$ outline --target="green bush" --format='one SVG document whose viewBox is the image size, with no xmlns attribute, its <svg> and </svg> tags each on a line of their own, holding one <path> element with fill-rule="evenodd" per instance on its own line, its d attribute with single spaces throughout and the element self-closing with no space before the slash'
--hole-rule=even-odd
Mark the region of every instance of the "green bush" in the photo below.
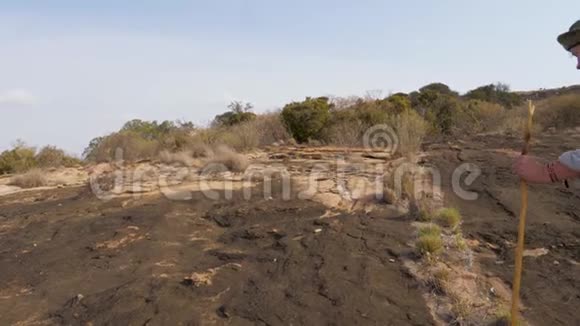
<svg viewBox="0 0 580 326">
<path fill-rule="evenodd" d="M 235 101 L 228 105 L 228 108 L 231 110 L 216 116 L 212 124 L 215 127 L 224 127 L 233 126 L 242 123 L 254 120 L 256 118 L 256 114 L 250 112 L 253 108 L 252 104 Z"/>
<path fill-rule="evenodd" d="M 286 105 L 282 111 L 282 118 L 289 132 L 298 142 L 302 143 L 306 142 L 310 139 L 321 139 L 323 128 L 326 127 L 330 119 L 330 110 L 331 106 L 328 102 L 328 98 L 320 97 L 318 98 L 306 98 L 306 100 L 302 102 L 294 102 Z"/>
<path fill-rule="evenodd" d="M 456 98 L 445 95 L 439 95 L 434 100 L 426 110 L 425 118 L 436 133 L 448 134 L 452 134 L 456 126 L 457 116 L 460 109 L 460 101 Z"/>
<path fill-rule="evenodd" d="M 411 109 L 411 102 L 410 98 L 407 94 L 403 93 L 397 93 L 390 96 L 386 99 L 392 106 L 393 110 L 393 113 L 398 114 L 400 114 L 407 111 Z"/>
<path fill-rule="evenodd" d="M 413 106 L 417 111 L 421 113 L 430 126 L 432 133 L 436 133 L 451 134 L 454 130 L 458 111 L 460 110 L 460 100 L 457 92 L 450 89 L 447 85 L 440 83 L 432 83 L 421 88 L 418 92 L 414 92 L 410 94 L 410 99 Z"/>
<path fill-rule="evenodd" d="M 470 91 L 465 94 L 465 97 L 469 99 L 476 100 L 484 101 L 501 105 L 509 109 L 518 106 L 522 105 L 524 103 L 523 99 L 519 94 L 511 92 L 509 86 L 501 83 L 492 84 L 479 87 Z"/>
<path fill-rule="evenodd" d="M 38 165 L 35 158 L 36 150 L 34 147 L 27 146 L 27 145 L 21 142 L 15 145 L 13 149 L 4 151 L 0 155 L 0 174 L 19 173 L 27 171 Z"/>
<path fill-rule="evenodd" d="M 197 131 L 191 122 L 187 122 L 179 121 L 175 122 L 169 121 L 164 121 L 160 123 L 156 121 L 145 121 L 137 119 L 128 122 L 117 132 L 112 133 L 106 136 L 94 138 L 83 152 L 83 158 L 89 161 L 100 162 L 105 162 L 115 160 L 117 151 L 121 149 L 122 155 L 121 159 L 131 161 L 154 158 L 163 150 L 167 150 L 171 152 L 176 152 L 190 150 L 196 140 L 191 136 Z"/>
<path fill-rule="evenodd" d="M 457 97 L 459 94 L 455 91 L 453 91 L 448 85 L 438 82 L 437 82 L 426 85 L 419 89 L 419 93 L 424 94 L 437 94 L 449 96 L 453 97 Z"/>
<path fill-rule="evenodd" d="M 63 166 L 66 167 L 70 167 L 81 164 L 80 160 L 74 157 L 67 155 L 63 150 L 58 148 L 54 146 L 45 146 L 36 154 L 35 159 L 38 166 L 44 168 L 55 167 L 59 167 Z"/>
</svg>

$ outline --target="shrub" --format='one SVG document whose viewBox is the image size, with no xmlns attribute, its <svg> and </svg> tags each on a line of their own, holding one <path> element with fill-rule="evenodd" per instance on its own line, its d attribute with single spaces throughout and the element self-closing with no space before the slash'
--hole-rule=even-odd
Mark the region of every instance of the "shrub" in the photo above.
<svg viewBox="0 0 580 326">
<path fill-rule="evenodd" d="M 45 186 L 47 185 L 47 181 L 42 170 L 38 169 L 33 169 L 23 174 L 12 177 L 9 184 L 23 188 L 32 188 Z"/>
<path fill-rule="evenodd" d="M 116 159 L 117 150 L 122 150 L 122 159 L 130 161 L 145 159 L 150 159 L 156 157 L 162 149 L 168 150 L 172 152 L 187 150 L 191 145 L 194 140 L 192 136 L 196 130 L 191 122 L 178 121 L 174 122 L 170 121 L 164 121 L 160 123 L 156 121 L 145 121 L 136 119 L 127 122 L 119 131 L 103 137 L 93 138 L 83 153 L 83 158 L 90 161 L 102 162 L 111 161 Z"/>
<path fill-rule="evenodd" d="M 25 144 L 20 142 L 15 145 L 13 149 L 5 151 L 0 154 L 0 174 L 15 173 L 19 173 L 24 172 L 29 170 L 37 165 L 35 158 L 36 149 Z"/>
<path fill-rule="evenodd" d="M 452 134 L 456 125 L 457 116 L 460 109 L 460 103 L 457 98 L 446 95 L 441 95 L 435 94 L 433 100 L 424 108 L 425 112 L 424 118 L 430 125 L 432 133 Z"/>
<path fill-rule="evenodd" d="M 492 84 L 479 87 L 470 91 L 466 93 L 465 97 L 469 99 L 476 100 L 484 101 L 494 103 L 501 105 L 509 109 L 523 104 L 524 102 L 522 97 L 516 93 L 511 92 L 509 86 L 501 83 Z"/>
<path fill-rule="evenodd" d="M 393 110 L 391 111 L 396 114 L 400 114 L 407 111 L 411 109 L 411 101 L 408 95 L 403 93 L 397 93 L 388 97 L 387 100 L 392 106 Z"/>
<path fill-rule="evenodd" d="M 435 94 L 439 94 L 443 95 L 454 96 L 455 97 L 459 95 L 457 92 L 452 90 L 448 85 L 439 82 L 435 82 L 430 84 L 426 85 L 419 89 L 419 93 L 424 94 L 430 94 L 428 93 Z"/>
<path fill-rule="evenodd" d="M 270 145 L 276 142 L 288 142 L 291 138 L 290 134 L 289 134 L 284 125 L 280 112 L 272 112 L 257 116 L 257 118 L 253 122 L 255 127 L 259 132 L 259 145 L 261 146 Z"/>
<path fill-rule="evenodd" d="M 260 136 L 261 130 L 258 129 L 254 120 L 249 122 L 241 123 L 234 126 L 230 128 L 224 129 L 219 142 L 228 146 L 232 148 L 237 151 L 242 152 L 254 149 L 260 144 Z"/>
<path fill-rule="evenodd" d="M 461 219 L 461 215 L 459 212 L 456 208 L 444 208 L 439 211 L 437 215 L 437 219 L 446 227 L 448 227 L 455 230 L 460 223 L 462 218 Z"/>
<path fill-rule="evenodd" d="M 462 234 L 461 233 L 457 233 L 454 238 L 456 247 L 460 250 L 464 250 L 468 249 L 468 246 Z"/>
<path fill-rule="evenodd" d="M 442 250 L 443 246 L 443 242 L 440 233 L 439 235 L 431 234 L 426 234 L 419 237 L 417 241 L 416 246 L 421 254 L 437 254 Z"/>
<path fill-rule="evenodd" d="M 419 230 L 419 237 L 426 236 L 440 236 L 441 234 L 441 229 L 438 225 L 434 224 L 429 224 L 429 225 L 421 227 Z"/>
<path fill-rule="evenodd" d="M 139 134 L 133 131 L 121 131 L 123 132 L 114 133 L 102 138 L 86 155 L 87 160 L 98 162 L 106 162 L 118 159 L 129 161 L 133 161 L 152 158 L 156 156 L 161 148 L 159 141 L 154 139 L 148 139 L 144 138 Z"/>
<path fill-rule="evenodd" d="M 234 172 L 243 172 L 248 167 L 249 163 L 245 156 L 237 153 L 226 146 L 220 144 L 214 151 L 214 156 L 209 160 L 208 164 L 213 165 L 218 164 L 226 167 L 229 171 Z"/>
<path fill-rule="evenodd" d="M 327 143 L 338 146 L 361 146 L 364 134 L 367 129 L 367 127 L 362 121 L 358 120 L 347 120 L 341 121 L 332 124 L 325 130 L 323 138 L 325 139 Z"/>
<path fill-rule="evenodd" d="M 180 129 L 175 129 L 166 133 L 161 137 L 159 138 L 160 148 L 173 152 L 177 152 L 187 150 L 194 146 L 194 139 L 191 135 L 191 131 Z"/>
<path fill-rule="evenodd" d="M 450 276 L 449 270 L 445 268 L 439 268 L 433 272 L 432 276 L 427 279 L 427 285 L 431 287 L 435 292 L 437 294 L 442 295 L 447 293 Z"/>
<path fill-rule="evenodd" d="M 297 141 L 302 143 L 307 141 L 310 139 L 319 139 L 324 128 L 330 120 L 330 105 L 328 102 L 328 98 L 321 97 L 319 98 L 306 98 L 306 100 L 302 102 L 294 102 L 286 105 L 282 111 L 282 118 L 287 129 L 290 133 Z"/>
<path fill-rule="evenodd" d="M 73 157 L 68 155 L 61 149 L 59 149 L 54 146 L 45 146 L 36 154 L 35 159 L 38 166 L 43 168 L 56 167 L 60 167 L 62 166 L 67 167 L 71 167 L 77 165 L 81 163 L 79 159 Z"/>
<path fill-rule="evenodd" d="M 433 217 L 430 213 L 429 211 L 425 210 L 419 210 L 418 215 L 418 220 L 423 222 L 427 222 L 432 221 Z"/>
<path fill-rule="evenodd" d="M 420 253 L 425 254 L 437 254 L 442 250 L 443 246 L 443 242 L 441 236 L 441 231 L 440 227 L 434 224 L 430 224 L 419 229 L 419 236 L 417 241 L 416 246 Z"/>
<path fill-rule="evenodd" d="M 234 101 L 229 104 L 228 107 L 230 111 L 224 113 L 216 116 L 213 121 L 212 125 L 216 127 L 223 127 L 232 126 L 253 120 L 256 118 L 256 114 L 250 112 L 253 107 L 251 103 L 245 103 L 238 101 Z"/>
<path fill-rule="evenodd" d="M 440 83 L 432 83 L 421 88 L 418 92 L 414 92 L 409 95 L 412 105 L 428 122 L 432 133 L 436 133 L 451 134 L 455 123 L 456 117 L 460 104 L 458 93 L 450 89 L 447 85 Z"/>
<path fill-rule="evenodd" d="M 503 119 L 499 124 L 499 130 L 506 133 L 511 134 L 522 134 L 524 129 L 523 129 L 527 121 L 528 110 L 527 107 L 519 107 L 505 112 Z M 535 122 L 532 128 L 533 128 L 532 132 L 534 133 L 542 129 L 539 122 Z M 535 119 L 536 121 L 539 119 Z"/>
<path fill-rule="evenodd" d="M 580 94 L 569 94 L 555 97 L 538 104 L 535 120 L 541 124 L 543 128 L 547 128 L 554 127 L 558 129 L 563 128 L 575 127 L 580 125 Z"/>
<path fill-rule="evenodd" d="M 159 153 L 159 158 L 163 163 L 170 164 L 179 163 L 185 166 L 192 166 L 194 162 L 192 153 L 188 151 L 184 151 L 175 153 L 170 152 L 166 150 L 164 150 Z"/>
<path fill-rule="evenodd" d="M 502 106 L 498 104 L 475 100 L 471 100 L 464 104 L 458 113 L 457 122 L 457 128 L 466 132 L 485 132 L 499 130 L 503 122 L 506 118 L 506 110 Z"/>
<path fill-rule="evenodd" d="M 404 156 L 409 157 L 420 151 L 420 147 L 427 130 L 427 125 L 424 119 L 417 114 L 416 112 L 408 110 L 396 116 L 394 120 L 395 129 L 397 133 L 399 143 L 398 146 L 398 151 Z"/>
</svg>

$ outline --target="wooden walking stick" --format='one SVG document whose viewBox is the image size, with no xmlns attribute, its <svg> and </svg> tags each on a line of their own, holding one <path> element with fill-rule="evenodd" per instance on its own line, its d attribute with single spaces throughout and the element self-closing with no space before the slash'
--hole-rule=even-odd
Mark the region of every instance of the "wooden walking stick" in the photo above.
<svg viewBox="0 0 580 326">
<path fill-rule="evenodd" d="M 525 228 L 528 199 L 527 185 L 525 181 L 521 180 L 520 184 L 521 192 L 521 205 L 519 218 L 518 237 L 515 260 L 515 267 L 513 279 L 511 314 L 511 325 L 514 326 L 518 325 L 519 315 L 519 293 L 520 289 L 523 260 Z M 524 145 L 522 151 L 522 155 L 527 155 L 529 151 L 531 137 L 532 119 L 535 108 L 531 101 L 528 101 L 528 117 L 527 122 L 524 128 Z"/>
</svg>

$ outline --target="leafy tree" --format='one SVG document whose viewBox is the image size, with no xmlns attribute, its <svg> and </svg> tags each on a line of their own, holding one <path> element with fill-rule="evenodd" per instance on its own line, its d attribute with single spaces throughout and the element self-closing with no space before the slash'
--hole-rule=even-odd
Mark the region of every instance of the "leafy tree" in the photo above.
<svg viewBox="0 0 580 326">
<path fill-rule="evenodd" d="M 421 93 L 427 93 L 432 92 L 441 94 L 443 95 L 456 96 L 460 95 L 455 91 L 451 90 L 449 86 L 445 84 L 437 82 L 426 85 L 419 89 L 420 94 Z"/>
<path fill-rule="evenodd" d="M 228 107 L 231 110 L 216 116 L 212 124 L 217 127 L 224 126 L 233 126 L 237 124 L 253 120 L 256 118 L 256 114 L 252 113 L 253 105 L 250 103 L 246 103 L 238 101 L 234 101 L 229 104 Z"/>
<path fill-rule="evenodd" d="M 510 109 L 523 103 L 523 98 L 519 94 L 511 92 L 509 85 L 500 83 L 495 84 L 491 84 L 479 87 L 470 91 L 465 94 L 465 97 L 469 99 L 485 101 L 502 105 L 507 108 Z"/>
<path fill-rule="evenodd" d="M 140 135 L 145 139 L 150 140 L 157 139 L 161 136 L 168 133 L 173 130 L 177 128 L 177 126 L 174 122 L 170 121 L 164 121 L 160 123 L 156 121 L 146 121 L 137 119 L 126 122 L 119 132 L 133 132 Z"/>
<path fill-rule="evenodd" d="M 404 93 L 397 93 L 390 96 L 386 99 L 392 106 L 396 114 L 399 114 L 408 110 L 411 108 L 411 101 L 410 96 Z"/>
<path fill-rule="evenodd" d="M 451 89 L 446 85 L 441 83 L 432 83 L 421 88 L 416 92 L 410 93 L 410 101 L 417 111 L 422 114 L 429 123 L 434 131 L 446 134 L 450 134 L 454 125 L 458 111 L 460 107 L 459 94 Z"/>
<path fill-rule="evenodd" d="M 103 142 L 106 137 L 94 137 L 89 143 L 89 144 L 84 150 L 82 154 L 82 158 L 90 161 L 94 161 L 96 153 L 98 148 Z"/>
<path fill-rule="evenodd" d="M 313 98 L 307 97 L 303 102 L 293 102 L 286 105 L 283 109 L 281 115 L 287 129 L 298 142 L 306 142 L 311 139 L 320 139 L 324 127 L 328 124 L 331 115 L 330 113 L 331 105 L 326 97 Z"/>
<path fill-rule="evenodd" d="M 425 113 L 425 118 L 431 125 L 435 131 L 445 134 L 451 134 L 457 118 L 460 108 L 460 102 L 458 98 L 447 95 L 439 95 L 431 102 Z"/>
</svg>

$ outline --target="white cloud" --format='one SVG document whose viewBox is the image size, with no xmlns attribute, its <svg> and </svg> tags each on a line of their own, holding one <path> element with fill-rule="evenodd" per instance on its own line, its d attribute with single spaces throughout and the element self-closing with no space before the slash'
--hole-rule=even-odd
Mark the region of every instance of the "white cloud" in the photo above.
<svg viewBox="0 0 580 326">
<path fill-rule="evenodd" d="M 36 103 L 37 99 L 30 91 L 23 89 L 12 89 L 4 91 L 0 91 L 0 105 L 31 105 Z"/>
</svg>

